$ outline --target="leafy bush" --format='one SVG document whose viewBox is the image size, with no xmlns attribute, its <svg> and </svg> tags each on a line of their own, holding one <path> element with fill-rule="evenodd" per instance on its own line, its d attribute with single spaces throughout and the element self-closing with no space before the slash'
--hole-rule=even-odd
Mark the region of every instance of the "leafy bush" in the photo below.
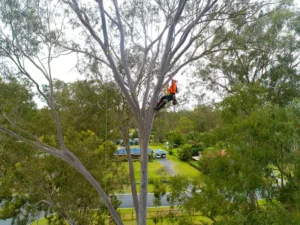
<svg viewBox="0 0 300 225">
<path fill-rule="evenodd" d="M 178 155 L 180 160 L 187 162 L 189 162 L 192 156 L 192 145 L 188 144 L 185 144 L 179 152 L 179 154 Z"/>
<path fill-rule="evenodd" d="M 130 137 L 131 139 L 138 138 L 138 131 L 139 130 L 135 129 L 134 130 L 133 129 Z"/>
<path fill-rule="evenodd" d="M 178 147 L 182 145 L 183 145 L 184 141 L 184 139 L 183 135 L 177 132 L 172 132 L 168 134 L 168 140 L 172 147 L 174 146 L 175 148 L 175 146 Z"/>
<path fill-rule="evenodd" d="M 192 153 L 192 156 L 198 156 L 199 154 L 199 152 L 203 151 L 204 147 L 203 149 L 203 144 L 201 143 L 196 143 L 194 144 L 193 144 L 191 149 Z"/>
</svg>

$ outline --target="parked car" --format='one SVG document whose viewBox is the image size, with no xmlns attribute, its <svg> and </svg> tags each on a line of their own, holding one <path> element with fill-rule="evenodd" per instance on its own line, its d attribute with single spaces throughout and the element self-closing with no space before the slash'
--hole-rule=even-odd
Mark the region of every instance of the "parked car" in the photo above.
<svg viewBox="0 0 300 225">
<path fill-rule="evenodd" d="M 163 150 L 159 149 L 157 150 L 155 150 L 153 156 L 153 158 L 159 159 L 162 158 L 167 158 L 167 152 Z"/>
<path fill-rule="evenodd" d="M 138 145 L 139 143 L 139 138 L 135 138 L 133 139 L 134 145 Z"/>
</svg>

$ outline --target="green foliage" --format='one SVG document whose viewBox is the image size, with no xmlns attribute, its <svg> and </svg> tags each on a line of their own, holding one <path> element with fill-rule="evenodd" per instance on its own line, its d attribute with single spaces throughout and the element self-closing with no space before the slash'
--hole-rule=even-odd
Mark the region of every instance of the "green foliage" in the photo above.
<svg viewBox="0 0 300 225">
<path fill-rule="evenodd" d="M 33 101 L 33 93 L 28 89 L 28 85 L 30 87 L 30 83 L 26 80 L 18 80 L 13 78 L 7 77 L 6 79 L 2 79 L 0 75 L 0 113 L 1 111 L 0 121 L 7 123 L 7 118 L 14 123 L 24 123 L 25 119 L 30 119 L 29 114 L 33 111 L 35 107 L 35 103 Z M 6 118 L 3 118 L 5 114 Z"/>
<path fill-rule="evenodd" d="M 196 208 L 210 218 L 217 219 L 215 224 L 272 224 L 275 220 L 280 224 L 293 224 L 297 220 L 291 219 L 297 217 L 297 210 L 299 199 L 296 191 L 299 187 L 298 178 L 294 174 L 298 165 L 298 160 L 294 160 L 297 154 L 295 150 L 298 141 L 294 138 L 299 136 L 299 118 L 298 103 L 296 102 L 291 106 L 282 107 L 277 105 L 266 104 L 268 98 L 258 84 L 243 89 L 237 93 L 224 99 L 220 106 L 222 122 L 220 126 L 210 132 L 203 140 L 213 147 L 205 150 L 199 163 L 200 171 L 206 175 L 200 191 L 193 193 L 193 197 L 186 203 L 186 207 Z M 261 210 L 257 202 L 257 195 L 263 196 L 268 203 L 268 207 Z M 274 176 L 270 165 L 280 173 Z M 278 201 L 278 205 L 273 205 L 274 201 Z M 288 220 L 286 215 L 290 215 Z"/>
<path fill-rule="evenodd" d="M 299 42 L 299 33 L 295 24 L 299 16 L 299 12 L 294 10 L 291 5 L 285 3 L 278 6 L 277 10 L 267 9 L 262 10 L 259 15 L 257 14 L 255 20 L 240 28 L 244 20 L 243 16 L 233 18 L 231 22 L 237 25 L 237 29 L 233 31 L 228 35 L 228 39 L 224 42 L 222 47 L 228 49 L 228 51 L 213 55 L 208 56 L 207 68 L 200 70 L 200 75 L 204 82 L 208 83 L 211 89 L 229 94 L 238 93 L 244 88 L 252 85 L 257 82 L 265 89 L 265 94 L 269 101 L 283 106 L 288 104 L 295 98 L 299 98 L 298 84 L 299 86 L 299 69 L 294 65 L 299 65 L 299 57 L 295 56 L 299 54 L 300 47 Z M 226 81 L 226 86 L 223 82 L 219 82 L 220 77 Z"/>
<path fill-rule="evenodd" d="M 184 139 L 183 135 L 178 132 L 172 132 L 168 134 L 168 140 L 170 144 L 170 146 L 178 147 L 182 145 L 184 143 Z"/>
<path fill-rule="evenodd" d="M 178 153 L 179 159 L 183 161 L 188 162 L 192 159 L 191 158 L 193 155 L 192 145 L 188 144 L 185 144 L 179 151 Z"/>
<path fill-rule="evenodd" d="M 2 219 L 8 217 L 15 217 L 16 219 L 22 219 L 26 222 L 31 215 L 35 215 L 40 211 L 44 211 L 51 224 L 63 223 L 66 215 L 75 222 L 81 224 L 99 222 L 105 217 L 104 212 L 108 212 L 105 206 L 100 200 L 97 193 L 93 188 L 91 184 L 84 179 L 79 173 L 61 160 L 49 155 L 36 152 L 28 152 L 26 157 L 24 146 L 19 143 L 6 141 L 7 144 L 4 149 L 0 151 L 1 160 L 5 161 L 4 168 L 4 173 L 0 180 L 2 188 L 0 194 L 3 205 L 0 215 Z M 114 207 L 118 208 L 120 201 L 115 197 L 114 193 L 122 189 L 122 184 L 126 182 L 126 171 L 122 164 L 115 158 L 113 154 L 116 150 L 116 146 L 110 141 L 103 143 L 95 133 L 89 130 L 88 131 L 76 132 L 74 128 L 69 128 L 65 135 L 65 143 L 81 161 L 103 187 L 105 192 L 109 194 Z M 45 135 L 41 139 L 47 143 L 52 144 L 54 140 Z M 54 212 L 57 212 L 57 216 L 48 216 Z"/>
<path fill-rule="evenodd" d="M 106 137 L 111 140 L 120 139 L 119 128 L 119 122 L 116 118 L 117 110 L 115 109 L 122 105 L 122 99 L 120 91 L 114 83 L 104 83 L 95 80 L 77 81 L 69 84 L 59 80 L 55 80 L 55 96 L 58 113 L 61 119 L 63 128 L 65 129 L 71 126 L 77 131 L 88 130 L 93 130 L 96 134 L 98 136 L 102 138 Z"/>
<path fill-rule="evenodd" d="M 189 118 L 185 117 L 181 117 L 178 122 L 178 129 L 181 134 L 188 134 L 190 132 L 194 130 L 193 120 L 192 122 Z"/>
<path fill-rule="evenodd" d="M 197 143 L 201 141 L 201 135 L 202 137 L 201 133 L 193 131 L 191 132 L 189 132 L 187 136 L 187 139 L 188 143 L 195 144 L 193 143 Z"/>
<path fill-rule="evenodd" d="M 173 215 L 175 216 L 171 216 L 170 219 L 169 219 L 172 224 L 183 225 L 191 225 L 195 224 L 192 217 L 184 216 L 179 216 Z"/>
<path fill-rule="evenodd" d="M 170 191 L 168 195 L 167 196 L 167 201 L 173 206 L 176 204 L 181 204 L 186 200 L 187 196 L 186 191 L 189 185 L 189 181 L 187 177 L 182 175 L 177 175 L 170 177 L 170 181 L 169 185 Z"/>
<path fill-rule="evenodd" d="M 198 156 L 200 152 L 201 153 L 204 149 L 203 144 L 201 143 L 196 143 L 194 144 L 193 144 L 191 148 L 192 154 L 192 156 Z"/>
<path fill-rule="evenodd" d="M 166 184 L 165 184 L 161 182 L 160 182 L 157 178 L 153 184 L 153 191 L 154 197 L 153 202 L 154 206 L 161 206 L 161 199 L 166 193 L 166 188 L 167 188 Z"/>
<path fill-rule="evenodd" d="M 169 137 L 175 133 L 179 133 L 190 143 L 201 142 L 201 132 L 205 132 L 215 127 L 219 120 L 219 112 L 209 106 L 205 105 L 198 105 L 194 110 L 188 111 L 184 110 L 176 112 L 165 112 L 156 116 L 153 125 L 153 133 L 158 141 L 162 143 L 166 141 L 166 138 L 170 143 L 170 139 Z"/>
<path fill-rule="evenodd" d="M 138 130 L 136 129 L 134 129 L 132 133 L 130 138 L 132 139 L 137 138 L 138 138 Z"/>
</svg>

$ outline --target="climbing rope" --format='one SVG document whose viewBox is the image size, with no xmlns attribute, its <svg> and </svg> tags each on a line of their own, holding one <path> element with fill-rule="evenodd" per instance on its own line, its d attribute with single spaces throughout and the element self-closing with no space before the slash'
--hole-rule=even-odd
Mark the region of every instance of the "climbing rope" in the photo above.
<svg viewBox="0 0 300 225">
<path fill-rule="evenodd" d="M 105 88 L 105 140 L 104 149 L 105 153 L 104 154 L 105 160 L 104 164 L 105 168 L 105 174 L 107 174 L 107 151 L 106 147 L 107 145 L 108 129 L 108 114 L 107 110 L 108 100 L 108 93 L 107 95 L 108 90 L 108 86 L 106 83 Z M 107 195 L 107 179 L 105 179 L 105 184 L 104 190 L 105 188 L 105 192 Z M 105 207 L 105 215 L 107 215 L 107 207 Z M 105 205 L 107 205 L 107 200 L 105 200 Z"/>
</svg>

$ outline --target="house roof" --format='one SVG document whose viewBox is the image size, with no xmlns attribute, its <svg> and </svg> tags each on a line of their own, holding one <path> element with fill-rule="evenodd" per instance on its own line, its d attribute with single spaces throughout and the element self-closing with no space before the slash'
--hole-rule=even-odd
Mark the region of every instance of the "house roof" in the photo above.
<svg viewBox="0 0 300 225">
<path fill-rule="evenodd" d="M 192 159 L 196 160 L 194 161 L 199 161 L 200 160 L 200 156 L 193 156 Z"/>
<path fill-rule="evenodd" d="M 132 155 L 140 155 L 140 148 L 130 148 L 130 151 Z M 113 154 L 115 155 L 126 155 L 126 150 L 125 148 L 121 148 L 117 150 L 118 151 Z M 148 149 L 148 154 L 151 154 L 153 152 L 152 149 Z"/>
</svg>

